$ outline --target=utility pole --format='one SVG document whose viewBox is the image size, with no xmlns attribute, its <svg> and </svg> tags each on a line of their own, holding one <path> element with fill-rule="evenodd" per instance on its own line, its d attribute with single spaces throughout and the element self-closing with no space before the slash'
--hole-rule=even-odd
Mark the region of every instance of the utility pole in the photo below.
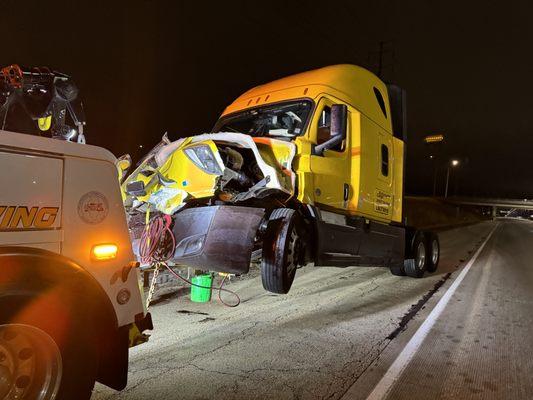
<svg viewBox="0 0 533 400">
<path fill-rule="evenodd" d="M 433 197 L 437 196 L 436 195 L 437 177 L 438 168 L 438 164 L 440 160 L 440 154 L 443 143 L 445 138 L 443 134 L 433 134 L 424 137 L 424 144 L 428 147 L 430 154 L 429 158 L 433 161 Z"/>
<path fill-rule="evenodd" d="M 447 198 L 448 196 L 449 179 L 450 171 L 450 167 L 448 164 L 447 171 L 446 179 L 445 192 L 445 196 L 443 197 Z"/>
<path fill-rule="evenodd" d="M 383 62 L 384 43 L 385 42 L 381 41 L 379 43 L 379 47 L 378 66 L 378 74 L 376 74 L 380 77 L 382 76 Z"/>
<path fill-rule="evenodd" d="M 434 158 L 433 175 L 433 197 L 436 197 L 436 193 L 437 179 L 437 168 L 436 164 L 437 162 Z"/>
<path fill-rule="evenodd" d="M 393 41 L 379 41 L 377 51 L 370 51 L 368 54 L 368 59 L 369 69 L 375 71 L 376 75 L 383 80 L 387 80 L 384 75 L 387 74 L 389 79 L 391 79 L 394 72 L 395 55 L 394 52 L 394 45 Z"/>
<path fill-rule="evenodd" d="M 445 196 L 443 197 L 447 198 L 448 197 L 449 179 L 450 175 L 450 171 L 451 167 L 455 167 L 459 165 L 459 160 L 455 159 L 452 160 L 451 159 L 447 166 L 446 187 L 445 185 Z"/>
</svg>

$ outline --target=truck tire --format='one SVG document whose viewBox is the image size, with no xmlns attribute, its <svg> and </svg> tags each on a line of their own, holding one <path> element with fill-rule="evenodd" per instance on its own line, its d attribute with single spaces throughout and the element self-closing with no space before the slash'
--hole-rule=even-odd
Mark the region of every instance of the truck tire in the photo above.
<svg viewBox="0 0 533 400">
<path fill-rule="evenodd" d="M 427 235 L 428 248 L 429 250 L 428 254 L 429 254 L 427 266 L 427 272 L 434 272 L 437 270 L 440 257 L 440 244 L 439 239 L 437 234 L 432 232 L 428 232 Z"/>
<path fill-rule="evenodd" d="M 404 267 L 406 275 L 410 277 L 417 278 L 422 278 L 427 268 L 429 255 L 428 246 L 428 242 L 425 235 L 420 231 L 416 236 L 413 242 L 412 252 L 413 258 L 406 259 L 404 262 Z"/>
<path fill-rule="evenodd" d="M 262 282 L 264 289 L 273 293 L 282 294 L 288 293 L 292 285 L 301 256 L 301 246 L 300 235 L 298 229 L 296 212 L 288 208 L 275 209 L 270 216 L 270 221 L 274 220 L 278 220 L 270 226 L 263 242 L 263 252 L 261 264 L 261 272 Z"/>
<path fill-rule="evenodd" d="M 86 400 L 90 399 L 95 382 L 98 364 L 97 348 L 90 334 L 90 315 L 80 308 L 63 306 L 55 303 L 58 298 L 51 301 L 44 300 L 48 294 L 44 293 L 42 295 L 28 298 L 15 297 L 0 301 L 0 361 L 0 398 L 11 398 L 15 392 L 15 398 L 34 400 Z M 63 298 L 64 303 L 70 302 L 71 298 Z"/>
<path fill-rule="evenodd" d="M 404 266 L 403 264 L 399 264 L 395 265 L 391 265 L 390 268 L 392 275 L 399 276 L 404 276 L 406 275 L 405 271 Z"/>
</svg>

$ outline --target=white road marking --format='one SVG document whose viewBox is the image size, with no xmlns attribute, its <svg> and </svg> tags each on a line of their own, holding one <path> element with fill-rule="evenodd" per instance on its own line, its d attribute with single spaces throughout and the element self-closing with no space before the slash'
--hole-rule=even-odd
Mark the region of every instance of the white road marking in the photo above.
<svg viewBox="0 0 533 400">
<path fill-rule="evenodd" d="M 367 398 L 367 400 L 380 400 L 385 399 L 388 394 L 416 353 L 438 318 L 444 310 L 450 299 L 464 278 L 499 225 L 498 223 L 489 234 L 483 243 L 476 252 L 428 316 L 387 371 Z"/>
</svg>

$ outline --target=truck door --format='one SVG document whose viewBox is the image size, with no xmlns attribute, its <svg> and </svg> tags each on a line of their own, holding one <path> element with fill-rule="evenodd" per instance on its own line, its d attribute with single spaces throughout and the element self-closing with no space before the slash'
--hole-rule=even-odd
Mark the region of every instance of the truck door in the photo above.
<svg viewBox="0 0 533 400">
<path fill-rule="evenodd" d="M 314 203 L 327 209 L 343 211 L 346 210 L 350 194 L 350 159 L 348 156 L 349 142 L 350 135 L 348 132 L 346 140 L 339 144 L 336 148 L 324 151 L 323 155 L 311 155 L 310 160 L 310 167 L 313 177 L 313 182 L 314 188 L 313 195 Z M 325 142 L 330 138 L 331 118 L 331 106 L 336 103 L 328 98 L 322 98 L 318 103 L 316 111 L 311 122 L 309 133 L 310 140 L 317 145 Z M 350 128 L 349 117 L 348 122 L 347 131 L 349 132 Z"/>
<path fill-rule="evenodd" d="M 378 133 L 378 144 L 379 148 L 377 152 L 377 172 L 375 199 L 374 210 L 384 218 L 390 219 L 392 214 L 393 196 L 393 190 L 392 186 L 393 178 L 393 155 L 392 136 L 379 130 Z"/>
</svg>

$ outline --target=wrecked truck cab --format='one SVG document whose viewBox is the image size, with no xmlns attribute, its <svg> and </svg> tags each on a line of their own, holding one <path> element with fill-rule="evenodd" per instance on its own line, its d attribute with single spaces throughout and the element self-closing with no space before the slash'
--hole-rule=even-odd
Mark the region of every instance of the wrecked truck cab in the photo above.
<svg viewBox="0 0 533 400">
<path fill-rule="evenodd" d="M 245 134 L 230 132 L 223 132 L 199 135 L 170 142 L 163 141 L 152 150 L 122 184 L 135 248 L 140 252 L 139 244 L 143 231 L 151 217 L 163 214 L 171 216 L 175 248 L 172 256 L 168 261 L 174 264 L 206 270 L 235 274 L 243 274 L 248 272 L 253 252 L 261 249 L 262 222 L 275 205 L 288 199 L 294 194 L 295 174 L 290 168 L 296 152 L 294 144 L 270 138 L 253 138 Z"/>
<path fill-rule="evenodd" d="M 318 266 L 385 266 L 394 274 L 421 278 L 426 271 L 435 271 L 438 258 L 424 256 L 440 252 L 435 234 L 406 226 L 403 211 L 404 148 L 406 131 L 406 92 L 394 85 L 387 85 L 371 72 L 353 65 L 335 65 L 294 75 L 253 88 L 241 95 L 225 109 L 211 133 L 195 136 L 164 144 L 155 150 L 124 183 L 131 230 L 138 238 L 149 226 L 155 212 L 167 216 L 165 229 L 172 230 L 176 244 L 172 253 L 164 256 L 171 262 L 200 269 L 245 274 L 251 261 L 260 261 L 262 282 L 265 289 L 275 293 L 288 293 L 298 266 L 311 262 Z"/>
</svg>

